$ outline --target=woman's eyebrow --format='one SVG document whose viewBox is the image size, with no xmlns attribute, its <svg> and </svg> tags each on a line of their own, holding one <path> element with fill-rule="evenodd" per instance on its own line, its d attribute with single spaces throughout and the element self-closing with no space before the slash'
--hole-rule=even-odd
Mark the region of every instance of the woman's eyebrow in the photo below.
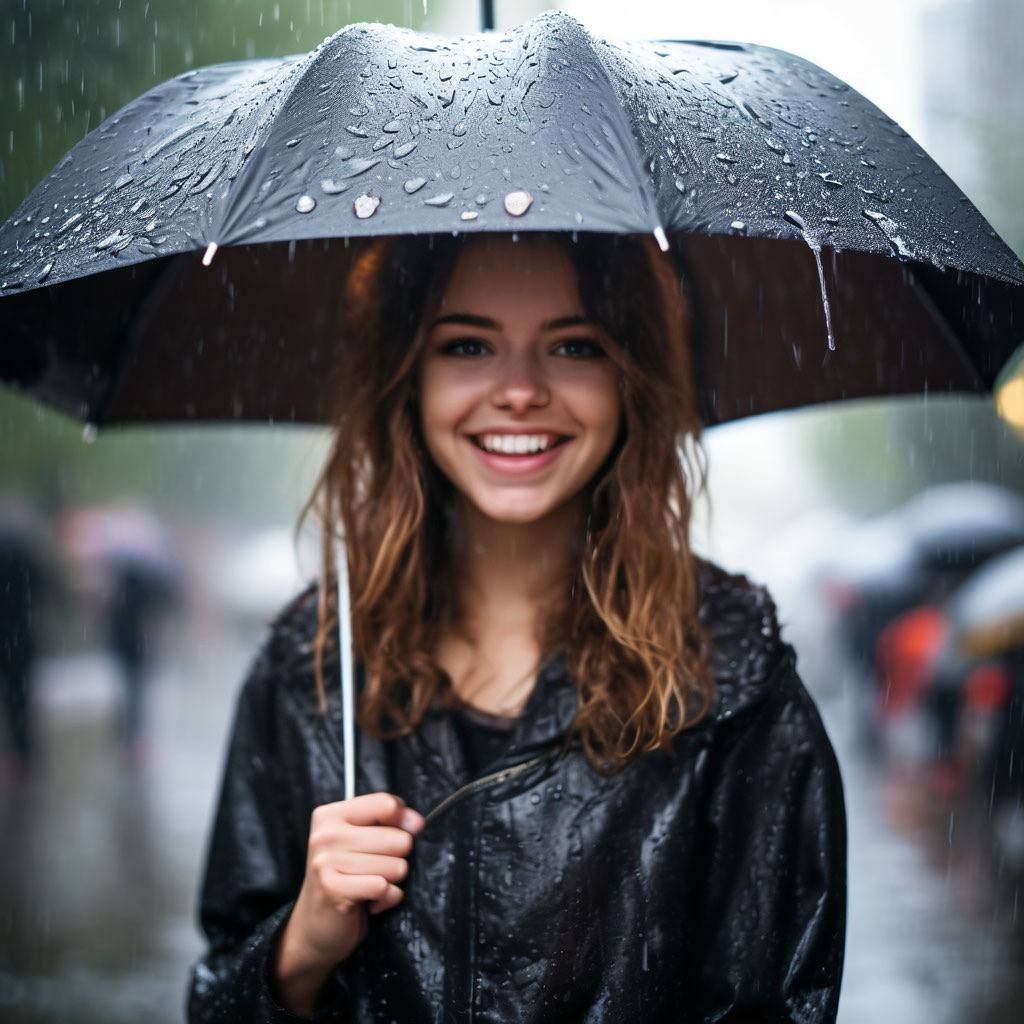
<svg viewBox="0 0 1024 1024">
<path fill-rule="evenodd" d="M 451 313 L 438 318 L 431 323 L 431 330 L 439 326 L 447 324 L 456 324 L 494 330 L 501 330 L 501 323 L 491 318 L 475 314 L 461 313 Z M 585 325 L 591 322 L 585 316 L 577 315 L 568 315 L 544 322 L 541 326 L 541 330 L 548 331 L 568 327 Z"/>
</svg>

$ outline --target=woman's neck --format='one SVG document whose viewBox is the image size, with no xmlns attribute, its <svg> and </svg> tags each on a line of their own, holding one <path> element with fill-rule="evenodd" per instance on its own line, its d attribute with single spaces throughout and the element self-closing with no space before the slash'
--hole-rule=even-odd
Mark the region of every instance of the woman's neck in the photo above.
<svg viewBox="0 0 1024 1024">
<path fill-rule="evenodd" d="M 500 523 L 485 517 L 474 507 L 463 501 L 457 511 L 457 538 L 454 552 L 460 596 L 461 624 L 471 635 L 481 639 L 496 632 L 533 636 L 546 603 L 566 585 L 574 558 L 578 557 L 582 530 L 582 502 L 569 502 L 541 520 L 529 523 Z"/>
</svg>

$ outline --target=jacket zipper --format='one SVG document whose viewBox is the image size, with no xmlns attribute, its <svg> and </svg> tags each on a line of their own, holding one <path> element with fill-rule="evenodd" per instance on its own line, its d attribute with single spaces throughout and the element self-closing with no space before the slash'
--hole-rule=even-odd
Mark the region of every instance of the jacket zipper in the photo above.
<svg viewBox="0 0 1024 1024">
<path fill-rule="evenodd" d="M 519 775 L 550 758 L 550 751 L 536 756 L 526 761 L 512 765 L 480 777 L 454 791 L 446 797 L 425 816 L 425 825 L 429 823 L 440 814 L 458 800 L 491 784 L 501 782 Z"/>
</svg>

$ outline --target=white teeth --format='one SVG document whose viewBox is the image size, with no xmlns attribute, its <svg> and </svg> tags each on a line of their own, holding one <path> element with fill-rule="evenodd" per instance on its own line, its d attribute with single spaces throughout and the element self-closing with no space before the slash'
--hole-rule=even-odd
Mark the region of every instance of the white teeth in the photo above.
<svg viewBox="0 0 1024 1024">
<path fill-rule="evenodd" d="M 484 449 L 505 454 L 522 454 L 538 452 L 545 450 L 554 444 L 555 438 L 551 435 L 482 435 L 479 439 L 480 444 Z"/>
</svg>

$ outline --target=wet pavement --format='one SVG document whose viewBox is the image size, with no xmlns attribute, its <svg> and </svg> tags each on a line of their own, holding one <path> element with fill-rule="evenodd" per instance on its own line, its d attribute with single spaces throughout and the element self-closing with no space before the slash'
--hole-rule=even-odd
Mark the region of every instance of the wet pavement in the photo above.
<svg viewBox="0 0 1024 1024">
<path fill-rule="evenodd" d="M 18 794 L 4 790 L 0 826 L 0 1019 L 13 1024 L 181 1021 L 188 965 L 202 947 L 194 922 L 196 888 L 231 704 L 256 640 L 204 635 L 182 646 L 189 653 L 163 665 L 149 688 L 151 737 L 144 759 L 125 757 L 112 741 L 118 692 L 112 663 L 99 654 L 49 659 L 41 665 L 37 692 L 44 729 L 43 771 Z M 969 808 L 932 806 L 921 800 L 921 784 L 912 771 L 881 770 L 853 749 L 847 689 L 806 680 L 815 691 L 844 768 L 850 827 L 850 927 L 840 1022 L 898 1021 L 902 1024 L 1002 1024 L 1017 1020 L 1024 995 L 1024 972 L 1012 939 L 1014 907 L 988 885 L 990 874 Z"/>
</svg>

